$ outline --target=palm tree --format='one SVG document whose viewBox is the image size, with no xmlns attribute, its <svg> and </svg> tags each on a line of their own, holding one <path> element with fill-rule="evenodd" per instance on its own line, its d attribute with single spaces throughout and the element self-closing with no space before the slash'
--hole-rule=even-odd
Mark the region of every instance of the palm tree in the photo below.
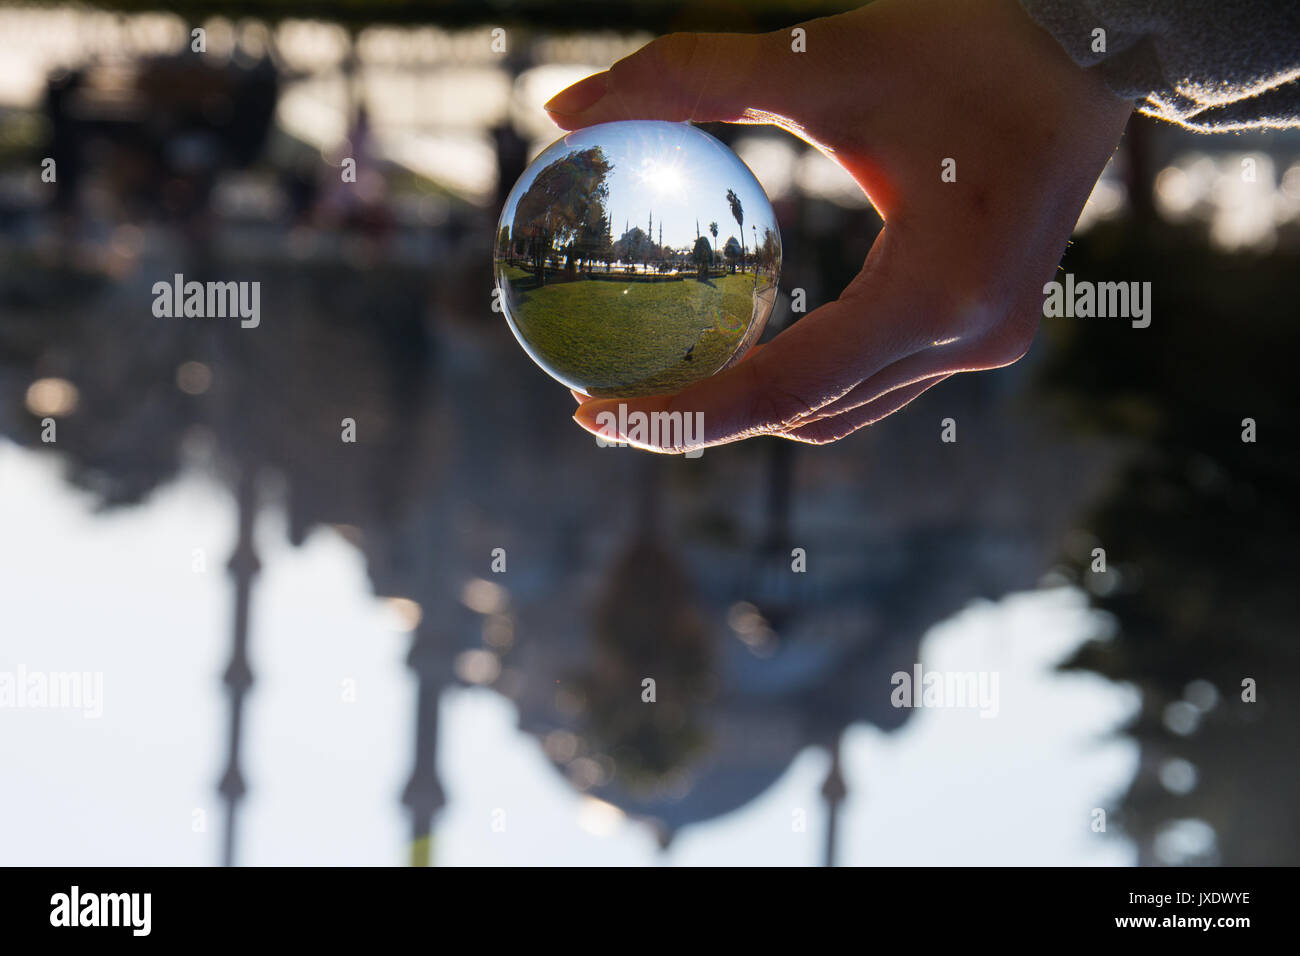
<svg viewBox="0 0 1300 956">
<path fill-rule="evenodd" d="M 714 241 L 713 244 L 714 248 L 713 253 L 716 259 L 716 242 L 719 232 L 718 223 L 715 221 L 709 224 L 709 231 L 712 236 Z"/>
<path fill-rule="evenodd" d="M 733 217 L 737 222 L 740 230 L 742 274 L 743 272 L 744 253 L 743 232 L 743 226 L 744 216 L 743 207 L 739 198 L 732 189 L 728 189 L 726 197 L 731 209 Z"/>
</svg>

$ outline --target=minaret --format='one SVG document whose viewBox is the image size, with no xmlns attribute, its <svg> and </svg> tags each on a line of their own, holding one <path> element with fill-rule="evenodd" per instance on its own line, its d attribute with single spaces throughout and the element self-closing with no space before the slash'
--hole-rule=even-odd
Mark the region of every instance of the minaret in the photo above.
<svg viewBox="0 0 1300 956">
<path fill-rule="evenodd" d="M 431 615 L 426 615 L 415 631 L 406 662 L 418 678 L 416 693 L 415 762 L 400 799 L 410 812 L 411 826 L 410 865 L 427 867 L 433 865 L 433 820 L 447 801 L 437 773 L 439 732 L 438 716 L 441 690 L 452 678 L 442 649 L 444 642 L 434 628 Z"/>
<path fill-rule="evenodd" d="M 839 809 L 845 800 L 847 793 L 847 788 L 841 768 L 841 738 L 838 734 L 830 747 L 831 765 L 821 791 L 826 805 L 827 821 L 824 846 L 824 867 L 835 867 L 837 862 Z"/>
<path fill-rule="evenodd" d="M 237 517 L 237 541 L 227 567 L 235 580 L 232 651 L 223 679 L 230 697 L 227 763 L 217 788 L 227 804 L 221 864 L 227 868 L 234 865 L 237 812 L 247 790 L 240 759 L 245 699 L 253 680 L 247 649 L 249 640 L 251 591 L 260 569 L 260 562 L 255 549 L 253 533 L 258 509 L 257 472 L 251 463 L 245 462 L 239 475 L 236 491 Z"/>
</svg>

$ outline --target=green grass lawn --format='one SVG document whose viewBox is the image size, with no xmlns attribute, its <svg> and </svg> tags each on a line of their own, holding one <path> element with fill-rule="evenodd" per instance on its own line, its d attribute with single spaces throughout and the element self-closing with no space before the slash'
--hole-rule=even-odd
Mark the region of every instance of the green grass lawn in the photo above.
<svg viewBox="0 0 1300 956">
<path fill-rule="evenodd" d="M 536 289 L 536 279 L 522 270 L 504 265 L 500 274 L 519 332 L 535 354 L 563 378 L 584 384 L 589 394 L 605 396 L 647 394 L 675 391 L 722 368 L 737 348 L 754 312 L 754 274 L 728 275 L 702 282 L 690 277 L 679 281 L 645 282 L 599 279 L 556 282 Z M 774 291 L 765 283 L 762 297 L 770 302 Z"/>
</svg>

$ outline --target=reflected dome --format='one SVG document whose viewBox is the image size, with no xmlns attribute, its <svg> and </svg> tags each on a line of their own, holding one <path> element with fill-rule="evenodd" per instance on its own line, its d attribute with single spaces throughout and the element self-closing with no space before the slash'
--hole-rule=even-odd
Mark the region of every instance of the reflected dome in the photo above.
<svg viewBox="0 0 1300 956">
<path fill-rule="evenodd" d="M 686 123 L 630 121 L 597 125 L 568 134 L 543 151 L 524 172 L 507 199 L 496 231 L 495 266 L 500 305 L 521 345 L 542 368 L 566 386 L 593 396 L 633 396 L 677 391 L 734 363 L 759 339 L 774 305 L 781 260 L 780 236 L 772 206 L 750 169 L 721 141 Z"/>
</svg>

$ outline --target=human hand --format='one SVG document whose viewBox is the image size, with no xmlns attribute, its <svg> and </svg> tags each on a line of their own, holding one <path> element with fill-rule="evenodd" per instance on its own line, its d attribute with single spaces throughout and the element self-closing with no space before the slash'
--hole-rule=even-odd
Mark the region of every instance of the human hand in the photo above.
<svg viewBox="0 0 1300 956">
<path fill-rule="evenodd" d="M 820 148 L 851 174 L 886 221 L 858 275 L 835 301 L 822 306 L 730 368 L 672 395 L 596 400 L 580 395 L 576 422 L 596 434 L 601 411 L 703 412 L 705 447 L 763 434 L 820 444 L 833 441 L 887 416 L 955 372 L 991 369 L 1014 363 L 1028 350 L 1041 316 L 1043 293 L 1088 196 L 1124 129 L 1132 104 L 1109 93 L 1100 80 L 1082 69 L 1011 0 L 879 0 L 853 12 L 806 22 L 806 52 L 794 52 L 789 29 L 766 34 L 674 34 L 659 38 L 606 71 L 578 82 L 545 106 L 555 122 L 566 130 L 627 119 L 776 124 Z M 943 161 L 955 159 L 956 182 L 942 182 Z M 654 451 L 679 452 L 691 449 L 644 446 Z"/>
</svg>

